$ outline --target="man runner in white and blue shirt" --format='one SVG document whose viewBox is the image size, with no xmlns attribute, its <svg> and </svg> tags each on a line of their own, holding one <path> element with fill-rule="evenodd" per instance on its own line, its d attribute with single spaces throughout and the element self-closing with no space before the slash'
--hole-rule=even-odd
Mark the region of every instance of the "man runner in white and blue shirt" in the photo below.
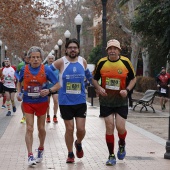
<svg viewBox="0 0 170 170">
<path fill-rule="evenodd" d="M 82 147 L 82 141 L 84 137 L 86 132 L 85 130 L 86 112 L 87 108 L 86 103 L 85 82 L 84 84 L 85 76 L 90 83 L 92 79 L 92 76 L 90 72 L 87 68 L 87 63 L 85 59 L 80 56 L 79 55 L 80 49 L 78 41 L 75 39 L 71 39 L 66 43 L 65 48 L 65 53 L 66 55 L 59 59 L 54 62 L 51 66 L 52 70 L 58 69 L 59 71 L 59 79 L 61 87 L 59 91 L 59 96 L 58 96 L 60 112 L 65 124 L 66 129 L 65 136 L 65 140 L 68 151 L 68 157 L 66 161 L 66 163 L 73 163 L 74 161 L 73 145 L 74 137 L 73 139 L 74 125 L 74 119 L 75 117 L 76 127 L 76 131 L 77 129 L 76 135 L 77 139 L 75 140 L 76 154 L 78 158 L 82 158 L 84 154 Z"/>
</svg>

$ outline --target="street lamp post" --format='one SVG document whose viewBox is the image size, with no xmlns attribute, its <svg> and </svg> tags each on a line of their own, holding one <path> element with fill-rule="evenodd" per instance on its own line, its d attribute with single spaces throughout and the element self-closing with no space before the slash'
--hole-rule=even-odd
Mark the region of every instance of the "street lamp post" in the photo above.
<svg viewBox="0 0 170 170">
<path fill-rule="evenodd" d="M 17 65 L 17 60 L 16 62 L 17 58 L 17 55 L 15 55 L 14 58 L 14 62 L 15 64 L 13 65 Z"/>
<path fill-rule="evenodd" d="M 2 41 L 0 39 L 0 68 L 1 66 L 1 53 Z"/>
<path fill-rule="evenodd" d="M 170 159 L 170 99 L 169 101 L 169 127 L 168 132 L 169 130 L 168 136 L 168 140 L 166 142 L 166 153 L 164 155 L 164 159 Z M 170 59 L 170 50 L 168 56 L 167 54 L 167 59 L 168 65 L 169 67 Z"/>
<path fill-rule="evenodd" d="M 67 43 L 71 35 L 70 31 L 68 30 L 66 30 L 64 34 L 64 35 L 66 39 L 66 43 Z"/>
<path fill-rule="evenodd" d="M 59 47 L 57 44 L 54 46 L 55 54 L 55 58 L 57 61 L 57 54 Z"/>
<path fill-rule="evenodd" d="M 58 40 L 59 52 L 59 58 L 61 58 L 61 47 L 63 43 L 64 42 L 60 39 Z"/>
<path fill-rule="evenodd" d="M 83 22 L 83 19 L 79 13 L 75 18 L 74 21 L 76 25 L 77 29 L 77 39 L 80 45 L 80 34 L 81 26 Z"/>
<path fill-rule="evenodd" d="M 7 52 L 8 48 L 5 44 L 5 59 L 7 56 Z"/>
<path fill-rule="evenodd" d="M 106 8 L 107 0 L 101 0 L 102 2 L 103 9 L 102 22 L 103 33 L 102 44 L 102 57 L 105 57 L 106 55 L 106 19 L 107 21 L 106 16 Z"/>
</svg>

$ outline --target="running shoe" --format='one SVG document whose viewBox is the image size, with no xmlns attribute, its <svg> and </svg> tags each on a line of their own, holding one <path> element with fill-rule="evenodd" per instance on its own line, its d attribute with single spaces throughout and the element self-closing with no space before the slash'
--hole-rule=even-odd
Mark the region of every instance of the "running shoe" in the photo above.
<svg viewBox="0 0 170 170">
<path fill-rule="evenodd" d="M 161 106 L 162 112 L 164 109 L 163 105 L 162 104 Z"/>
<path fill-rule="evenodd" d="M 66 163 L 74 163 L 75 162 L 74 159 L 75 158 L 74 154 L 68 154 L 68 159 L 67 157 Z"/>
<path fill-rule="evenodd" d="M 28 164 L 29 166 L 36 165 L 36 162 L 34 157 L 32 156 L 34 155 L 30 155 L 28 158 Z"/>
<path fill-rule="evenodd" d="M 16 106 L 13 106 L 13 112 L 16 112 Z"/>
<path fill-rule="evenodd" d="M 25 123 L 26 121 L 26 119 L 24 115 L 20 122 L 21 123 Z"/>
<path fill-rule="evenodd" d="M 163 104 L 163 110 L 167 109 L 166 108 L 165 104 Z"/>
<path fill-rule="evenodd" d="M 57 117 L 53 117 L 53 121 L 54 123 L 58 123 Z"/>
<path fill-rule="evenodd" d="M 79 144 L 77 143 L 77 139 L 75 142 L 76 151 L 76 155 L 78 158 L 82 158 L 84 155 L 83 149 L 82 148 L 82 144 L 81 143 Z"/>
<path fill-rule="evenodd" d="M 165 109 L 162 105 L 162 111 L 166 110 Z"/>
<path fill-rule="evenodd" d="M 39 150 L 38 148 L 38 153 L 36 159 L 36 163 L 38 163 L 42 162 L 43 158 L 43 156 L 44 150 Z"/>
<path fill-rule="evenodd" d="M 3 109 L 7 107 L 4 105 L 1 106 L 2 110 Z"/>
<path fill-rule="evenodd" d="M 133 108 L 131 107 L 127 108 L 130 110 L 133 110 Z"/>
<path fill-rule="evenodd" d="M 119 149 L 117 153 L 117 156 L 119 160 L 123 160 L 125 158 L 126 154 L 125 145 L 124 146 L 120 145 L 119 144 Z"/>
<path fill-rule="evenodd" d="M 50 116 L 47 116 L 46 121 L 48 123 L 52 122 L 50 120 Z"/>
<path fill-rule="evenodd" d="M 8 111 L 6 115 L 7 116 L 11 116 L 11 111 Z"/>
<path fill-rule="evenodd" d="M 108 159 L 106 163 L 107 166 L 112 166 L 116 164 L 116 159 L 114 154 L 111 154 Z"/>
</svg>

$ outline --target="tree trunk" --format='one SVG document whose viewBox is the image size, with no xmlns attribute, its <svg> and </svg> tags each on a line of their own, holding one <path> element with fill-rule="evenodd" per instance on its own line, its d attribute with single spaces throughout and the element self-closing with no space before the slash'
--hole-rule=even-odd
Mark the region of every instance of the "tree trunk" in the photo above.
<svg viewBox="0 0 170 170">
<path fill-rule="evenodd" d="M 170 74 L 170 49 L 169 52 L 167 56 L 166 71 L 166 72 Z"/>
<path fill-rule="evenodd" d="M 131 55 L 131 61 L 134 68 L 135 72 L 137 72 L 137 68 L 138 58 L 140 50 L 140 47 L 138 38 L 136 36 L 132 35 L 131 38 L 131 46 L 132 50 Z"/>
<path fill-rule="evenodd" d="M 127 34 L 131 36 L 131 46 L 132 50 L 131 55 L 131 61 L 135 71 L 136 73 L 137 69 L 138 57 L 140 50 L 140 45 L 141 39 L 138 35 L 133 33 L 132 30 L 129 29 L 125 26 L 120 8 L 118 4 L 118 0 L 115 0 L 115 2 L 117 13 L 117 19 L 122 30 L 127 33 Z M 129 16 L 129 20 L 132 20 L 134 16 L 135 6 L 133 0 L 128 2 L 129 14 L 128 12 Z"/>
<path fill-rule="evenodd" d="M 146 48 L 142 48 L 142 52 L 143 66 L 143 76 L 148 77 L 150 76 L 150 71 L 149 60 L 149 56 L 148 49 Z"/>
</svg>

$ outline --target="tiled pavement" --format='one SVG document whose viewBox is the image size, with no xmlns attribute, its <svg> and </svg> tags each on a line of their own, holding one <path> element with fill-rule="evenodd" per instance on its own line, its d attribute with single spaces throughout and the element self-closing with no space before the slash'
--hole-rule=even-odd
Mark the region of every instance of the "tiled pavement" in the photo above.
<svg viewBox="0 0 170 170">
<path fill-rule="evenodd" d="M 49 123 L 51 124 L 46 124 L 47 137 L 46 135 L 44 159 L 43 162 L 38 164 L 33 168 L 28 167 L 27 162 L 27 153 L 24 136 L 25 134 L 25 124 L 21 124 L 20 120 L 22 116 L 20 107 L 17 101 L 17 111 L 14 115 L 10 117 L 6 117 L 5 114 L 6 110 L 1 109 L 0 116 L 0 125 L 3 121 L 7 123 L 0 129 L 2 135 L 0 139 L 0 170 L 22 170 L 29 169 L 46 170 L 50 169 L 61 170 L 107 170 L 111 169 L 118 170 L 170 170 L 170 160 L 164 159 L 166 141 L 134 125 L 127 122 L 127 130 L 128 132 L 126 141 L 127 145 L 126 146 L 127 154 L 126 158 L 122 161 L 118 160 L 116 165 L 108 168 L 105 164 L 108 156 L 108 153 L 105 141 L 105 127 L 103 119 L 98 117 L 99 113 L 99 108 L 88 105 L 87 119 L 86 126 L 86 134 L 85 138 L 83 142 L 84 153 L 85 153 L 84 157 L 81 159 L 76 158 L 74 164 L 67 164 L 65 163 L 67 156 L 67 151 L 64 139 L 65 128 L 62 119 L 58 115 L 59 123 L 57 124 Z M 37 150 L 38 144 L 38 140 L 36 124 L 36 118 L 35 121 L 34 139 L 33 148 Z M 117 132 L 115 136 L 116 141 L 115 154 L 117 151 Z M 36 154 L 36 151 L 33 153 Z M 75 153 L 75 147 L 74 150 Z"/>
</svg>

